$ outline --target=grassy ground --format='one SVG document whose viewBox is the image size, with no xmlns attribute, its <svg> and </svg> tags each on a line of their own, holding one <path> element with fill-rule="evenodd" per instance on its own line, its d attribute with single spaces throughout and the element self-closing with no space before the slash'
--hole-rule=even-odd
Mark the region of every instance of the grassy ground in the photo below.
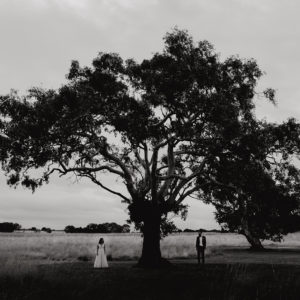
<svg viewBox="0 0 300 300">
<path fill-rule="evenodd" d="M 136 264 L 136 257 L 140 255 L 141 243 L 141 237 L 132 235 L 126 236 L 104 236 L 112 259 L 109 270 L 93 270 L 93 262 L 95 255 L 95 248 L 99 235 L 74 235 L 4 234 L 0 235 L 0 300 L 22 300 L 95 299 L 165 299 L 236 299 L 240 300 L 249 299 L 299 299 L 300 291 L 300 233 L 288 236 L 283 244 L 264 242 L 269 250 L 262 252 L 252 252 L 247 249 L 248 245 L 240 235 L 224 234 L 207 235 L 209 246 L 207 253 L 207 262 L 205 269 L 197 266 L 195 258 L 195 235 L 173 235 L 162 241 L 162 254 L 171 260 L 173 267 L 169 269 L 159 270 L 143 270 L 132 267 Z"/>
<path fill-rule="evenodd" d="M 3 258 L 11 260 L 18 259 L 62 261 L 74 262 L 79 258 L 85 257 L 91 260 L 95 257 L 96 245 L 100 236 L 104 237 L 107 253 L 111 257 L 115 260 L 135 260 L 141 255 L 142 239 L 140 234 L 121 235 L 119 234 L 67 234 L 54 232 L 50 234 L 44 233 L 18 233 L 0 234 L 0 263 Z M 173 234 L 162 240 L 161 245 L 162 255 L 168 259 L 181 258 L 191 258 L 195 257 L 195 247 L 196 233 L 188 234 Z M 244 236 L 230 233 L 226 234 L 214 233 L 207 233 L 207 255 L 216 255 L 218 252 L 223 253 L 223 248 L 230 247 L 247 248 L 249 245 Z M 276 243 L 269 241 L 265 241 L 264 245 L 269 248 L 300 248 L 300 233 L 288 234 L 283 243 Z"/>
<path fill-rule="evenodd" d="M 145 270 L 134 268 L 134 262 L 111 262 L 109 270 L 93 270 L 91 262 L 49 264 L 39 265 L 34 272 L 17 276 L 0 276 L 0 300 L 13 299 L 19 300 L 28 299 L 32 300 L 69 299 L 75 300 L 80 299 L 132 299 L 173 299 L 252 299 L 299 299 L 300 289 L 300 265 L 246 264 L 235 263 L 231 264 L 208 263 L 205 268 L 199 267 L 192 260 L 182 261 L 173 261 L 173 265 L 170 269 L 158 270 Z"/>
</svg>

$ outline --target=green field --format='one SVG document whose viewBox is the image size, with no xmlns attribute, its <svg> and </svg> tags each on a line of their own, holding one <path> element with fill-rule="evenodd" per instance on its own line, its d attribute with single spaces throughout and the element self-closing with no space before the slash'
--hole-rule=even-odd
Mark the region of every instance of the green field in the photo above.
<svg viewBox="0 0 300 300">
<path fill-rule="evenodd" d="M 209 246 L 207 250 L 207 263 L 205 268 L 197 267 L 194 247 L 196 234 L 179 234 L 170 236 L 162 241 L 162 254 L 172 262 L 172 268 L 160 270 L 142 270 L 134 267 L 140 253 L 142 240 L 140 235 L 103 235 L 106 242 L 110 268 L 106 270 L 93 270 L 93 262 L 95 251 L 95 246 L 100 235 L 96 234 L 32 233 L 0 234 L 0 299 L 136 299 L 299 299 L 300 289 L 300 233 L 289 234 L 282 244 L 267 241 L 264 243 L 268 250 L 260 253 L 249 251 L 246 240 L 241 235 L 231 234 L 206 234 Z"/>
</svg>

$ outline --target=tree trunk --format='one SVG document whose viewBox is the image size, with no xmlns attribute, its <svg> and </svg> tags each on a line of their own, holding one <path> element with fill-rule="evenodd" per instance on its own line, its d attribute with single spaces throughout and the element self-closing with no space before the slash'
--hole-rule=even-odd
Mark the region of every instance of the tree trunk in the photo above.
<svg viewBox="0 0 300 300">
<path fill-rule="evenodd" d="M 251 245 L 250 249 L 256 251 L 260 251 L 264 249 L 263 245 L 261 243 L 260 239 L 256 236 L 255 235 L 251 229 L 251 225 L 250 227 L 249 224 L 247 216 L 247 207 L 245 204 L 244 210 L 244 214 L 242 218 L 241 219 L 242 232 L 241 233 L 245 236 L 247 240 L 250 244 Z"/>
<path fill-rule="evenodd" d="M 248 231 L 247 235 L 245 232 L 244 235 L 249 243 L 250 243 L 251 247 L 249 248 L 252 250 L 259 251 L 264 249 L 263 245 L 261 243 L 260 239 L 255 237 L 250 233 Z"/>
<path fill-rule="evenodd" d="M 251 230 L 248 225 L 248 223 L 245 219 L 244 221 L 242 221 L 243 230 L 242 232 L 244 236 L 245 236 L 247 240 L 250 244 L 251 245 L 250 249 L 252 250 L 259 251 L 264 249 L 263 245 L 261 243 L 260 239 L 254 235 L 251 231 Z"/>
<path fill-rule="evenodd" d="M 139 259 L 138 266 L 145 268 L 155 268 L 162 267 L 168 264 L 166 260 L 161 257 L 160 244 L 160 229 L 161 217 L 159 213 L 154 211 L 153 212 L 149 211 L 149 213 L 144 221 L 144 225 L 142 230 L 143 234 L 143 245 L 141 258 Z"/>
</svg>

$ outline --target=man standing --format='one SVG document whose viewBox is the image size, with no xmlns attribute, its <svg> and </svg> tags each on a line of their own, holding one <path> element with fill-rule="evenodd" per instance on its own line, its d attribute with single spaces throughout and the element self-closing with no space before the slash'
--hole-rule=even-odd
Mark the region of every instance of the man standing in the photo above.
<svg viewBox="0 0 300 300">
<path fill-rule="evenodd" d="M 198 264 L 200 264 L 200 255 L 202 259 L 202 264 L 206 263 L 205 262 L 205 255 L 206 241 L 206 237 L 204 236 L 202 236 L 202 230 L 200 230 L 196 239 L 196 246 L 197 254 Z"/>
</svg>

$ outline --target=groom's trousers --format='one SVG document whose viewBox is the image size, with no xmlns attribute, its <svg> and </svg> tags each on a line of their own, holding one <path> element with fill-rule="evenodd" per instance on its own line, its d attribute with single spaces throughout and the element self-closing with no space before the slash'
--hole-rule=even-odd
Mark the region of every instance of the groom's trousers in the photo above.
<svg viewBox="0 0 300 300">
<path fill-rule="evenodd" d="M 198 248 L 197 246 L 197 254 L 198 264 L 200 264 L 200 260 L 202 260 L 202 264 L 206 263 L 205 262 L 205 248 L 203 246 L 199 246 Z"/>
</svg>

